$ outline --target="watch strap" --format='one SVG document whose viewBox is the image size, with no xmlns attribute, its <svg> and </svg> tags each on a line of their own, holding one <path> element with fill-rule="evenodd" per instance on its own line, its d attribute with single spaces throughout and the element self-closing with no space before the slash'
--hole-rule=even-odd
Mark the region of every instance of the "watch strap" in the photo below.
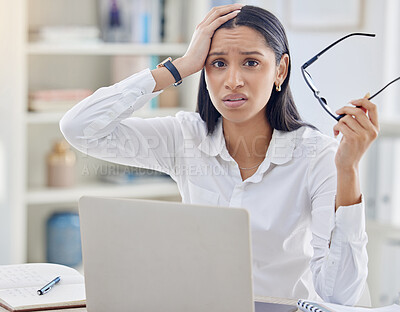
<svg viewBox="0 0 400 312">
<path fill-rule="evenodd" d="M 158 65 L 157 67 L 164 67 L 168 69 L 173 76 L 175 80 L 174 86 L 177 86 L 181 84 L 182 83 L 182 79 L 179 72 L 176 67 L 175 67 L 171 61 L 172 60 L 171 57 L 169 57 Z"/>
</svg>

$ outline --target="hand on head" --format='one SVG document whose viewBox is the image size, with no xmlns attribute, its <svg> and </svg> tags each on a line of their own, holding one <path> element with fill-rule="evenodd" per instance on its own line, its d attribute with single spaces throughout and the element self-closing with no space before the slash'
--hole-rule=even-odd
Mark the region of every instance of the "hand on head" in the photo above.
<svg viewBox="0 0 400 312">
<path fill-rule="evenodd" d="M 196 28 L 191 41 L 185 55 L 173 61 L 173 64 L 179 73 L 181 78 L 187 77 L 201 70 L 202 69 L 207 58 L 211 43 L 211 40 L 217 28 L 231 19 L 237 16 L 243 6 L 242 4 L 233 4 L 213 8 Z M 156 84 L 153 90 L 154 92 L 159 91 L 164 89 L 173 83 L 172 76 L 169 71 L 162 67 L 151 71 Z"/>
<path fill-rule="evenodd" d="M 207 57 L 210 47 L 212 38 L 217 28 L 229 20 L 237 16 L 243 6 L 242 4 L 234 4 L 230 5 L 215 7 L 210 11 L 208 13 L 200 24 L 196 27 L 187 51 L 183 57 L 188 62 L 185 62 L 190 68 L 189 72 L 194 73 L 200 71 L 203 67 Z"/>
</svg>

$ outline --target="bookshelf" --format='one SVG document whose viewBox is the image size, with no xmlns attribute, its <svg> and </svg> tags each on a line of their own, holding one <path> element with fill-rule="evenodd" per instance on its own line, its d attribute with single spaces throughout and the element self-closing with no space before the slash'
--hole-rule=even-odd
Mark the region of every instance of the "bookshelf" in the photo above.
<svg viewBox="0 0 400 312">
<path fill-rule="evenodd" d="M 178 188 L 170 178 L 162 177 L 140 177 L 128 184 L 115 184 L 103 182 L 93 174 L 89 177 L 81 177 L 79 172 L 84 164 L 108 165 L 77 152 L 77 182 L 72 188 L 51 188 L 46 186 L 46 169 L 45 160 L 55 139 L 63 138 L 57 124 L 65 112 L 53 111 L 34 112 L 28 111 L 28 96 L 30 91 L 39 89 L 86 88 L 94 90 L 112 84 L 112 71 L 113 59 L 120 57 L 138 57 L 161 60 L 168 56 L 175 58 L 183 55 L 186 51 L 190 38 L 184 32 L 177 41 L 143 43 L 119 42 L 75 42 L 59 40 L 51 43 L 32 40 L 31 30 L 43 26 L 72 25 L 85 26 L 100 26 L 98 7 L 103 0 L 90 0 L 83 2 L 76 0 L 17 0 L 7 5 L 10 9 L 1 13 L 1 34 L 7 44 L 0 47 L 2 70 L 0 77 L 2 84 L 8 86 L 8 93 L 1 92 L 2 132 L 0 136 L 0 154 L 3 153 L 2 144 L 8 145 L 4 161 L 0 155 L 0 168 L 7 167 L 6 178 L 0 179 L 0 186 L 5 185 L 5 201 L 0 190 L 0 208 L 6 207 L 0 221 L 1 235 L 4 239 L 0 241 L 3 250 L 0 263 L 45 262 L 45 242 L 44 237 L 45 223 L 50 214 L 57 211 L 68 210 L 76 211 L 78 199 L 83 195 L 174 200 L 180 200 Z M 198 75 L 185 79 L 184 88 L 177 88 L 179 103 L 177 107 L 144 108 L 135 115 L 144 118 L 159 117 L 175 115 L 179 110 L 195 110 Z M 187 15 L 179 27 L 191 34 L 197 24 L 208 8 L 209 1 L 196 2 L 179 0 L 166 0 L 171 5 L 182 5 L 181 16 Z M 13 28 L 13 32 L 2 31 Z M 138 68 L 132 74 L 142 69 Z"/>
<path fill-rule="evenodd" d="M 64 113 L 62 112 L 26 112 L 26 120 L 27 124 L 32 125 L 55 124 L 57 124 L 62 117 Z M 183 108 L 178 107 L 176 108 L 166 108 L 146 110 L 147 109 L 141 110 L 135 113 L 135 116 L 140 117 L 145 117 L 149 118 L 158 117 L 172 116 L 176 114 L 176 113 Z"/>
<path fill-rule="evenodd" d="M 45 205 L 68 204 L 76 204 L 81 196 L 102 196 L 111 197 L 154 198 L 156 193 L 157 198 L 171 197 L 178 198 L 179 195 L 177 187 L 175 183 L 167 178 L 149 178 L 148 180 L 133 182 L 129 184 L 121 185 L 102 183 L 80 184 L 70 189 L 48 188 L 44 187 L 32 188 L 26 193 L 26 205 Z"/>
<path fill-rule="evenodd" d="M 132 56 L 149 55 L 158 55 L 162 51 L 163 55 L 182 55 L 186 52 L 187 44 L 183 43 L 177 43 L 141 44 L 119 43 L 105 43 L 75 44 L 56 44 L 58 45 L 42 43 L 29 43 L 27 47 L 27 55 L 34 55 L 89 55 L 93 56 L 98 55 L 128 55 Z"/>
</svg>

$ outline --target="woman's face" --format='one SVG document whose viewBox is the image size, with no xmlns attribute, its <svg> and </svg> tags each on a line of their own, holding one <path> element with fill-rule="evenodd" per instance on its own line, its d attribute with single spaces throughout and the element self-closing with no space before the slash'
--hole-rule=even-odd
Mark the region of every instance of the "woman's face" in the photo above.
<svg viewBox="0 0 400 312">
<path fill-rule="evenodd" d="M 215 32 L 207 59 L 205 65 L 205 76 L 207 87 L 212 101 L 215 107 L 225 119 L 238 123 L 252 120 L 256 117 L 261 117 L 265 120 L 265 108 L 271 94 L 273 86 L 277 83 L 283 83 L 287 70 L 287 64 L 276 65 L 275 55 L 271 48 L 267 46 L 264 38 L 261 34 L 249 27 L 242 26 L 231 29 L 222 28 Z"/>
</svg>

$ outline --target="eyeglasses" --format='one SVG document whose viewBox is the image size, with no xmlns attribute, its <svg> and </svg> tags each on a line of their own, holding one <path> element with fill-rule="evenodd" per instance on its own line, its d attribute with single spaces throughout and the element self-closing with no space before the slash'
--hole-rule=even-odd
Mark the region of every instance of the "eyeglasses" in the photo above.
<svg viewBox="0 0 400 312">
<path fill-rule="evenodd" d="M 338 116 L 334 114 L 328 105 L 326 99 L 321 96 L 320 92 L 313 82 L 311 75 L 307 72 L 306 68 L 312 64 L 323 54 L 331 48 L 340 42 L 349 37 L 354 36 L 362 36 L 375 37 L 375 34 L 369 33 L 351 33 L 339 39 L 324 49 L 301 66 L 302 74 L 307 84 L 312 91 L 322 107 L 328 114 L 338 121 L 346 115 L 343 114 Z M 396 81 L 400 80 L 400 76 L 390 82 L 377 92 L 367 99 L 370 100 L 379 94 L 390 85 Z"/>
</svg>

